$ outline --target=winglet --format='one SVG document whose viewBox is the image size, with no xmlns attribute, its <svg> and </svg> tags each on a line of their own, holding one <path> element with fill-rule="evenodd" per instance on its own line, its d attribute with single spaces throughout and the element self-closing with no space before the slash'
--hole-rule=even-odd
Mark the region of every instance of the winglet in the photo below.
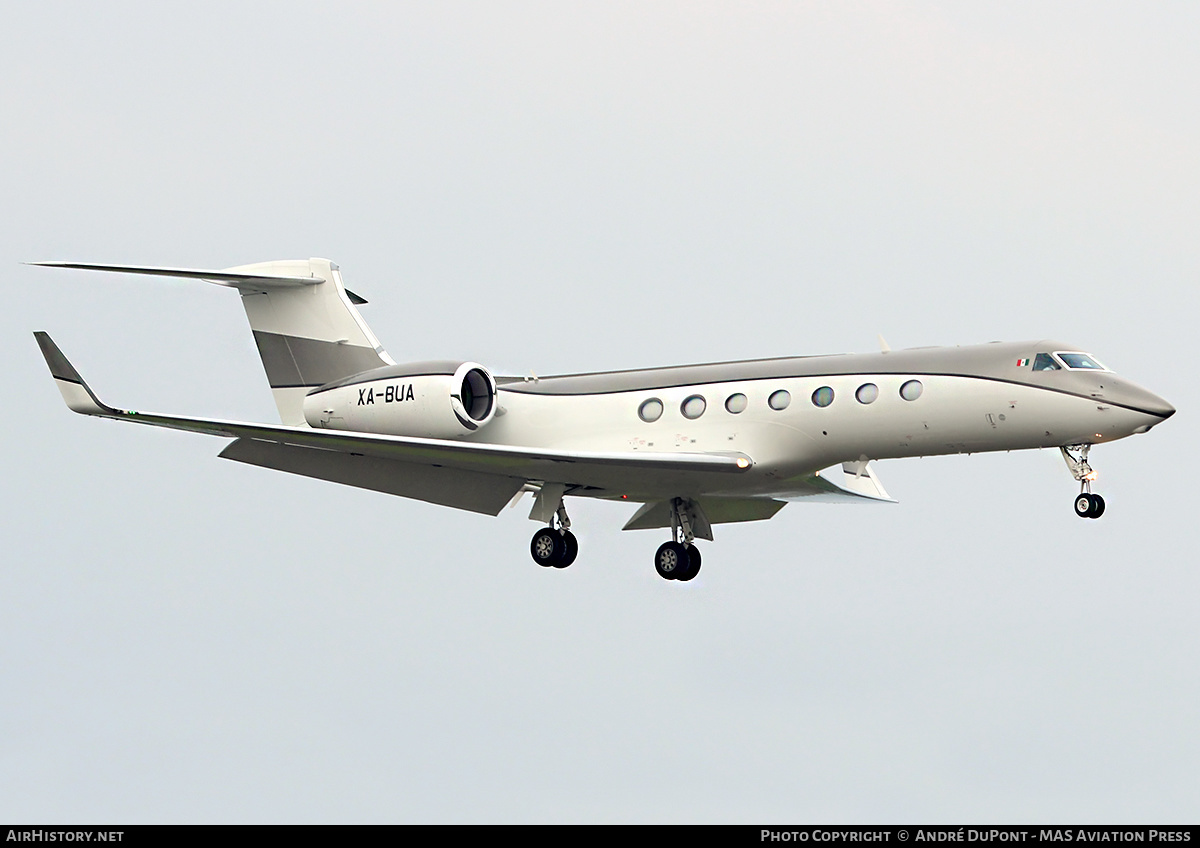
<svg viewBox="0 0 1200 848">
<path fill-rule="evenodd" d="M 34 335 L 55 381 L 68 407 L 75 412 L 91 415 L 111 416 L 120 415 L 118 411 L 102 403 L 96 396 L 77 371 L 46 332 L 36 331 Z"/>
</svg>

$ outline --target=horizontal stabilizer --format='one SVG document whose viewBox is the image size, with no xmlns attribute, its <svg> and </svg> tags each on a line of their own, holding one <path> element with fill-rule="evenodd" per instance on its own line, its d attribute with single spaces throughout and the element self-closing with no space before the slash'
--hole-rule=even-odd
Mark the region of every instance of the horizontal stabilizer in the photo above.
<svg viewBox="0 0 1200 848">
<path fill-rule="evenodd" d="M 266 287 L 280 287 L 317 285 L 323 282 L 322 278 L 311 276 L 293 276 L 239 271 L 235 269 L 211 270 L 125 265 L 46 261 L 26 263 L 30 265 L 83 270 L 91 270 L 144 275 L 175 277 L 201 280 L 229 286 Z"/>
</svg>

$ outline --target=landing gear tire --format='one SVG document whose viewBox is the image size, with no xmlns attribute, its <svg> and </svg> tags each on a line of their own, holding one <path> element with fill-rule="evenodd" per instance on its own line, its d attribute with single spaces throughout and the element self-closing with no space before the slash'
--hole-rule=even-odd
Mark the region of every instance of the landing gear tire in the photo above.
<svg viewBox="0 0 1200 848">
<path fill-rule="evenodd" d="M 1105 512 L 1105 500 L 1099 495 L 1088 493 L 1081 493 L 1075 500 L 1074 505 L 1075 511 L 1078 516 L 1084 518 L 1098 518 Z"/>
<path fill-rule="evenodd" d="M 567 542 L 565 536 L 555 529 L 547 527 L 537 531 L 532 538 L 530 548 L 532 557 L 537 564 L 544 567 L 556 566 L 565 567 L 562 563 L 567 553 Z M 577 554 L 577 544 L 574 550 Z M 570 564 L 569 560 L 566 565 Z"/>
<path fill-rule="evenodd" d="M 575 560 L 579 551 L 579 546 L 576 537 L 568 530 L 561 531 L 564 544 L 564 551 L 561 560 L 552 564 L 557 568 L 565 568 L 571 565 Z"/>
<path fill-rule="evenodd" d="M 680 579 L 691 568 L 688 550 L 683 544 L 671 541 L 660 546 L 655 556 L 655 568 L 660 576 L 669 580 Z"/>
<path fill-rule="evenodd" d="M 686 549 L 688 556 L 688 567 L 674 579 L 683 582 L 689 581 L 696 577 L 700 569 L 702 557 L 698 548 L 694 545 L 687 545 Z"/>
</svg>

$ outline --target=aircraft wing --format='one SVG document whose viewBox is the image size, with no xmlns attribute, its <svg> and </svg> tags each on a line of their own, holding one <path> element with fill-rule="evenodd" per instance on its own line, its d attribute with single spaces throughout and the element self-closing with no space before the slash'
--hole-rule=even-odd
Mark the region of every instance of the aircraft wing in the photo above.
<svg viewBox="0 0 1200 848">
<path fill-rule="evenodd" d="M 482 512 L 496 513 L 529 481 L 557 482 L 576 487 L 623 493 L 649 471 L 654 473 L 656 485 L 685 486 L 698 475 L 744 473 L 754 462 L 743 453 L 694 453 L 566 451 L 448 440 L 396 436 L 157 414 L 117 409 L 101 402 L 47 333 L 38 331 L 35 336 L 68 408 L 82 414 L 236 439 L 221 455 L 244 462 Z M 343 462 L 333 454 L 354 458 Z M 397 481 L 406 475 L 410 485 Z"/>
</svg>

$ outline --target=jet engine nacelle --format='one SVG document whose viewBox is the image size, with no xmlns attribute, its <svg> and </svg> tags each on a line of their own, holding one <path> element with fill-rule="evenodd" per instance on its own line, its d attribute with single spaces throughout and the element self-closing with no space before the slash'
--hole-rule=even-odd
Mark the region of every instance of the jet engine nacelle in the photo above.
<svg viewBox="0 0 1200 848">
<path fill-rule="evenodd" d="M 399 363 L 364 372 L 323 385 L 309 392 L 303 403 L 305 419 L 311 427 L 384 434 L 447 439 L 467 436 L 487 425 L 496 414 L 496 381 L 483 366 L 470 362 L 438 362 Z"/>
</svg>

